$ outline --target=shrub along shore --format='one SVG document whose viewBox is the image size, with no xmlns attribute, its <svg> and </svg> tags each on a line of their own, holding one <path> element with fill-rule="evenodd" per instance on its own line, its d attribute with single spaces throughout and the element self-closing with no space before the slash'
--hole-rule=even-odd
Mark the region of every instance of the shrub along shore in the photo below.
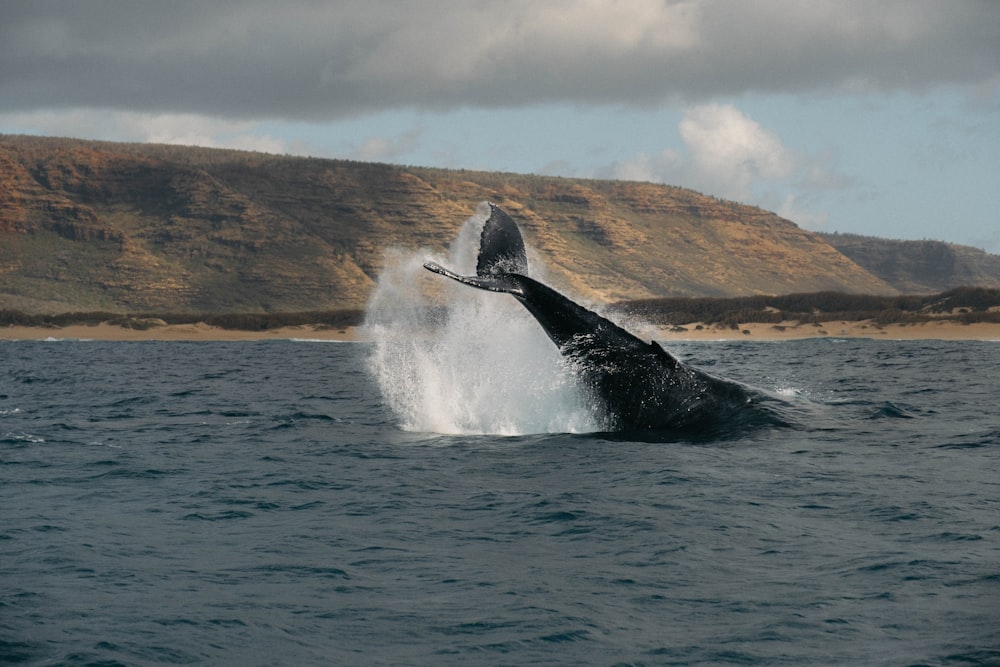
<svg viewBox="0 0 1000 667">
<path fill-rule="evenodd" d="M 859 336 L 890 339 L 899 338 L 1000 339 L 1000 289 L 960 288 L 934 295 L 904 296 L 853 295 L 831 292 L 777 296 L 757 296 L 730 298 L 670 298 L 614 303 L 606 311 L 615 320 L 642 323 L 636 334 L 673 339 L 726 339 L 746 337 L 780 339 L 826 336 Z M 363 338 L 364 311 L 358 308 L 332 311 L 210 314 L 82 312 L 53 315 L 29 314 L 13 310 L 0 310 L 0 339 L 88 338 L 107 340 L 241 340 L 292 338 L 351 340 Z"/>
</svg>

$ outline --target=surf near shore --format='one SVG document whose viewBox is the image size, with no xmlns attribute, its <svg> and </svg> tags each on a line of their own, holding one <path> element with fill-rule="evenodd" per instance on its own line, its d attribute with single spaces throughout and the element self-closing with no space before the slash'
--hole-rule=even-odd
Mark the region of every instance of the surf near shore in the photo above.
<svg viewBox="0 0 1000 667">
<path fill-rule="evenodd" d="M 635 331 L 642 337 L 666 341 L 677 340 L 715 341 L 726 340 L 756 340 L 777 341 L 827 337 L 832 338 L 865 338 L 889 340 L 1000 340 L 1000 323 L 985 322 L 964 324 L 949 319 L 928 322 L 882 325 L 867 321 L 841 321 L 807 324 L 789 322 L 777 324 L 747 323 L 735 329 L 695 323 L 674 327 L 648 327 Z M 168 324 L 139 329 L 108 323 L 90 325 L 82 324 L 62 326 L 14 326 L 0 327 L 0 340 L 49 340 L 152 341 L 223 341 L 308 340 L 343 342 L 365 341 L 364 328 L 359 326 L 333 327 L 318 325 L 288 326 L 263 330 L 244 330 L 223 328 L 202 323 L 186 324 Z"/>
</svg>

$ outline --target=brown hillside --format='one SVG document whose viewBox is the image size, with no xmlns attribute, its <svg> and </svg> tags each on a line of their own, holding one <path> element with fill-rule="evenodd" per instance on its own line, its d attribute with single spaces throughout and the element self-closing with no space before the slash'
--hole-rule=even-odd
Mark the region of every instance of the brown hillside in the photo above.
<svg viewBox="0 0 1000 667">
<path fill-rule="evenodd" d="M 888 294 L 898 291 L 831 247 L 823 238 L 759 208 L 721 201 L 687 190 L 661 185 L 416 168 L 186 147 L 111 143 L 0 135 L 0 307 L 37 312 L 80 310 L 207 312 L 320 310 L 363 306 L 379 273 L 385 249 L 392 246 L 445 248 L 480 201 L 493 200 L 509 211 L 548 266 L 549 278 L 583 298 L 602 302 L 667 296 L 731 296 L 828 290 Z"/>
<path fill-rule="evenodd" d="M 988 288 L 1000 288 L 1000 256 L 987 253 L 977 248 L 929 240 L 891 240 L 851 234 L 823 234 L 824 240 L 867 270 L 907 294 L 931 294 L 963 286 L 974 286 Z"/>
</svg>

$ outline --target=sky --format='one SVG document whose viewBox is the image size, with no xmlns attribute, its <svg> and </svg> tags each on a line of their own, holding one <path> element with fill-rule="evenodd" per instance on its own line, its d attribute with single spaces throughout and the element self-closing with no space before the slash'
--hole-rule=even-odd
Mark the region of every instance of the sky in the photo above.
<svg viewBox="0 0 1000 667">
<path fill-rule="evenodd" d="M 1000 253 L 1000 0 L 282 0 L 278 1 L 4 0 L 0 6 L 0 134 L 34 134 L 134 142 L 175 143 L 424 166 L 667 183 L 772 210 L 807 229 L 895 238 L 945 240 Z"/>
</svg>

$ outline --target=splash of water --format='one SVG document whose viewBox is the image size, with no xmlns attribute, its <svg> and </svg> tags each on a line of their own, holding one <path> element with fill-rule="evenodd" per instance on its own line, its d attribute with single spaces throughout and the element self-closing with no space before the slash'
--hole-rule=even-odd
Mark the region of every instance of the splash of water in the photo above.
<svg viewBox="0 0 1000 667">
<path fill-rule="evenodd" d="M 464 273 L 474 273 L 480 232 L 488 211 L 482 207 L 464 225 L 445 258 L 426 251 L 391 250 L 366 313 L 367 336 L 373 343 L 368 365 L 384 397 L 406 430 L 452 434 L 489 434 L 512 435 L 551 432 L 589 432 L 598 430 L 592 411 L 561 356 L 534 319 L 512 297 L 469 288 L 428 273 L 421 265 L 430 258 Z"/>
</svg>

